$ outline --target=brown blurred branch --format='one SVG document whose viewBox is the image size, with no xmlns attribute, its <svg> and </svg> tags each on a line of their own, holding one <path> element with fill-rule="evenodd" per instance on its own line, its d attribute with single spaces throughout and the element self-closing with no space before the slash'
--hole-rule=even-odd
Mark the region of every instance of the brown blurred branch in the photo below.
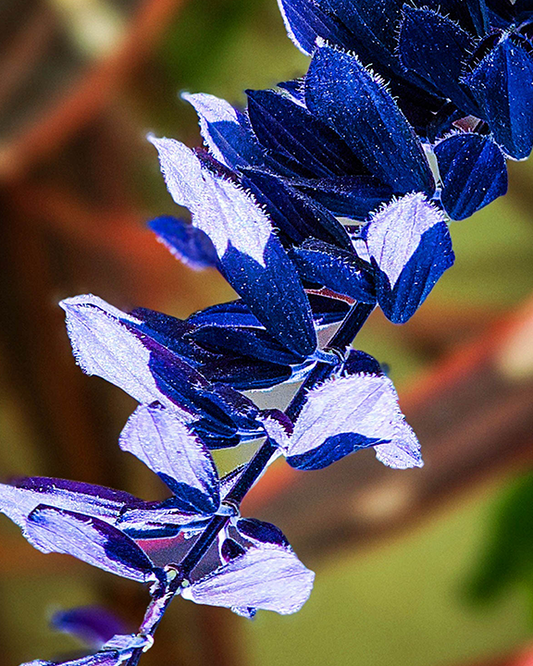
<svg viewBox="0 0 533 666">
<path fill-rule="evenodd" d="M 136 66 L 145 58 L 156 38 L 167 25 L 170 17 L 174 15 L 185 0 L 145 0 L 135 16 L 123 42 L 112 55 L 95 64 L 89 72 L 83 74 L 80 80 L 73 88 L 68 90 L 58 103 L 50 109 L 43 111 L 43 117 L 0 149 L 0 179 L 7 181 L 20 178 L 38 162 L 51 153 L 61 148 L 77 130 L 100 113 L 111 100 L 116 97 L 117 89 L 122 86 Z"/>
</svg>

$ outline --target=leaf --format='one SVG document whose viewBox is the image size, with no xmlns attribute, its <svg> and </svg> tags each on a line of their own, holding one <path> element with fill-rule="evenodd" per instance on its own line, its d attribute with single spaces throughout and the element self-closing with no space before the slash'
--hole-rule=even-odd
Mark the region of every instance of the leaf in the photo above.
<svg viewBox="0 0 533 666">
<path fill-rule="evenodd" d="M 141 548 L 130 538 L 118 529 L 94 517 L 39 504 L 28 517 L 23 532 L 28 541 L 36 548 L 45 553 L 53 552 L 71 555 L 94 566 L 123 577 L 145 583 L 153 579 L 155 568 Z"/>
<path fill-rule="evenodd" d="M 217 606 L 271 610 L 281 614 L 289 614 L 297 612 L 309 597 L 313 585 L 314 573 L 306 568 L 291 551 L 283 547 L 272 545 L 264 545 L 259 548 L 250 548 L 242 555 L 219 567 L 209 574 L 182 590 L 182 596 L 197 603 Z"/>
<path fill-rule="evenodd" d="M 375 213 L 365 228 L 363 233 L 371 260 L 378 270 L 376 275 L 378 301 L 385 315 L 394 323 L 403 323 L 409 319 L 423 302 L 444 271 L 452 265 L 454 260 L 450 236 L 443 213 L 427 200 L 422 193 L 413 193 L 394 201 Z"/>
<path fill-rule="evenodd" d="M 218 476 L 213 460 L 206 446 L 173 411 L 159 406 L 140 406 L 128 420 L 119 438 L 120 449 L 131 453 L 144 463 L 162 479 L 176 496 L 176 507 L 188 512 L 210 515 L 216 512 L 220 503 Z"/>
</svg>

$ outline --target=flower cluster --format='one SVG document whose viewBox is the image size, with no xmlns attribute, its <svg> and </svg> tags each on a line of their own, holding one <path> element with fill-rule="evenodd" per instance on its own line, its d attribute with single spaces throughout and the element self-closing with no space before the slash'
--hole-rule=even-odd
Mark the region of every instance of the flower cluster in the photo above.
<svg viewBox="0 0 533 666">
<path fill-rule="evenodd" d="M 239 300 L 211 307 L 182 320 L 144 308 L 125 314 L 95 296 L 80 296 L 62 301 L 74 354 L 81 368 L 120 387 L 140 403 L 120 435 L 119 446 L 145 463 L 168 486 L 168 500 L 144 501 L 127 493 L 89 484 L 42 477 L 24 478 L 0 486 L 0 509 L 18 524 L 31 544 L 42 551 L 68 553 L 106 571 L 150 585 L 152 600 L 137 634 L 118 634 L 101 644 L 97 654 L 67 664 L 74 666 L 133 666 L 152 643 L 152 634 L 175 593 L 198 603 L 224 606 L 251 618 L 259 608 L 286 614 L 299 610 L 310 594 L 314 576 L 300 561 L 277 526 L 239 516 L 239 503 L 273 459 L 283 455 L 290 466 L 304 470 L 321 469 L 358 450 L 373 447 L 379 460 L 393 469 L 422 466 L 418 440 L 400 412 L 395 388 L 375 359 L 349 345 L 376 305 L 392 323 L 404 323 L 413 315 L 454 259 L 447 221 L 464 219 L 507 191 L 506 159 L 525 159 L 533 147 L 533 60 L 531 40 L 533 10 L 527 0 L 411 0 L 278 0 L 290 38 L 312 59 L 306 77 L 279 84 L 278 89 L 247 91 L 248 103 L 244 111 L 208 94 L 182 95 L 198 112 L 205 147 L 192 150 L 176 140 L 149 137 L 158 152 L 164 178 L 175 203 L 190 210 L 191 222 L 167 216 L 152 221 L 151 228 L 171 252 L 194 268 L 216 267 L 238 294 Z M 263 438 L 264 442 L 249 462 L 220 480 L 209 451 Z M 287 410 L 260 410 L 246 392 L 263 389 L 303 380 Z M 318 332 L 339 326 L 326 345 L 320 345 Z M 173 542 L 172 555 L 158 545 Z"/>
</svg>

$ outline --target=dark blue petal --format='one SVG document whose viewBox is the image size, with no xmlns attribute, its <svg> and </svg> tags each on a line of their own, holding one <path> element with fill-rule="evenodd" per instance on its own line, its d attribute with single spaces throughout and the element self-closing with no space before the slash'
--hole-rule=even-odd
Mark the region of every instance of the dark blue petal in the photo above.
<svg viewBox="0 0 533 666">
<path fill-rule="evenodd" d="M 322 179 L 299 179 L 293 178 L 287 181 L 293 186 L 324 206 L 335 215 L 347 217 L 357 220 L 365 220 L 370 212 L 391 199 L 394 193 L 393 189 L 374 176 L 362 175 L 358 176 L 344 176 L 336 178 Z"/>
<path fill-rule="evenodd" d="M 24 531 L 24 535 L 33 546 L 45 553 L 55 552 L 72 555 L 85 562 L 114 574 L 141 582 L 148 582 L 154 578 L 154 566 L 141 548 L 130 538 L 114 527 L 96 518 L 39 504 L 28 517 Z"/>
<path fill-rule="evenodd" d="M 315 117 L 301 104 L 294 101 L 286 95 L 270 90 L 248 90 L 248 111 L 251 125 L 260 142 L 280 161 L 293 171 L 303 176 L 316 178 L 366 173 L 366 169 L 342 139 L 329 127 Z"/>
<path fill-rule="evenodd" d="M 151 138 L 157 148 L 167 185 L 176 203 L 187 206 L 191 211 L 194 224 L 208 234 L 216 249 L 224 275 L 265 327 L 287 348 L 304 356 L 309 356 L 315 351 L 317 343 L 309 305 L 296 271 L 275 235 L 270 220 L 251 196 L 225 177 L 213 173 L 190 149 L 176 141 L 165 139 L 158 140 Z"/>
<path fill-rule="evenodd" d="M 258 545 L 263 544 L 271 544 L 287 548 L 291 546 L 281 530 L 273 524 L 250 518 L 244 518 L 237 521 L 235 526 L 240 535 Z"/>
<path fill-rule="evenodd" d="M 316 50 L 306 78 L 306 98 L 309 109 L 330 126 L 344 139 L 373 174 L 399 192 L 421 191 L 431 195 L 434 190 L 434 183 L 430 168 L 420 143 L 413 130 L 380 80 L 365 68 L 355 56 L 335 48 L 322 44 Z"/>
<path fill-rule="evenodd" d="M 10 484 L 0 484 L 0 511 L 22 528 L 25 524 L 27 516 L 40 504 L 45 504 L 56 507 L 78 512 L 97 517 L 113 525 L 126 507 L 143 507 L 147 503 L 127 493 L 104 487 L 86 483 L 47 477 L 28 477 L 15 480 Z"/>
<path fill-rule="evenodd" d="M 299 611 L 309 596 L 313 585 L 314 573 L 306 568 L 289 548 L 269 544 L 248 549 L 245 553 L 233 559 L 184 589 L 181 593 L 183 597 L 197 603 L 238 609 L 251 608 L 270 610 L 282 614 L 289 614 Z"/>
<path fill-rule="evenodd" d="M 362 263 L 354 253 L 343 250 L 317 240 L 311 240 L 292 250 L 291 256 L 301 275 L 307 280 L 318 283 L 340 294 L 348 295 L 359 302 L 374 303 L 376 299 L 374 285 L 371 275 L 362 267 Z"/>
<path fill-rule="evenodd" d="M 468 113 L 479 114 L 476 105 L 460 82 L 463 68 L 474 47 L 474 39 L 453 21 L 429 10 L 414 9 L 406 5 L 404 9 L 404 19 L 401 26 L 398 48 L 402 64 L 409 70 L 421 77 L 422 84 L 429 83 L 429 92 L 439 91 Z"/>
<path fill-rule="evenodd" d="M 489 17 L 485 0 L 425 0 L 420 4 L 456 21 L 465 29 L 478 36 L 482 36 L 489 31 Z"/>
<path fill-rule="evenodd" d="M 143 462 L 163 480 L 175 495 L 175 506 L 185 511 L 203 513 L 207 515 L 215 513 L 220 503 L 218 476 L 211 455 L 205 445 L 176 414 L 174 410 L 158 407 L 140 406 L 128 420 L 119 438 L 119 445 L 122 450 L 130 452 Z"/>
<path fill-rule="evenodd" d="M 350 248 L 350 240 L 341 223 L 326 208 L 316 201 L 316 189 L 313 185 L 308 191 L 309 197 L 301 193 L 292 184 L 298 185 L 300 181 L 291 179 L 282 180 L 270 173 L 258 170 L 246 169 L 243 173 L 242 183 L 255 197 L 259 203 L 263 204 L 279 233 L 280 239 L 287 245 L 294 243 L 299 243 L 311 236 L 346 248 Z"/>
<path fill-rule="evenodd" d="M 515 159 L 526 159 L 533 148 L 533 59 L 530 46 L 526 39 L 516 34 L 504 34 L 496 45 L 485 56 L 465 80 L 484 113 L 495 140 L 509 156 Z"/>
<path fill-rule="evenodd" d="M 350 31 L 343 25 L 339 19 L 326 11 L 321 0 L 277 0 L 289 36 L 298 48 L 307 55 L 312 55 L 317 37 L 321 37 L 334 43 L 343 44 L 350 44 L 353 37 Z"/>
<path fill-rule="evenodd" d="M 505 160 L 500 150 L 489 137 L 471 133 L 452 136 L 437 144 L 434 149 L 443 185 L 441 201 L 450 218 L 457 220 L 465 219 L 507 192 L 507 172 Z"/>
<path fill-rule="evenodd" d="M 423 302 L 444 271 L 452 265 L 454 260 L 450 235 L 442 213 L 434 206 L 428 202 L 422 194 L 411 194 L 393 202 L 374 215 L 364 232 L 370 257 L 378 270 L 376 274 L 378 301 L 385 315 L 394 323 L 403 323 L 409 319 Z"/>
<path fill-rule="evenodd" d="M 157 235 L 159 240 L 167 247 L 174 256 L 192 268 L 196 270 L 217 266 L 217 257 L 215 249 L 208 236 L 201 230 L 182 220 L 169 216 L 163 216 L 153 220 L 149 224 L 150 229 Z"/>
</svg>

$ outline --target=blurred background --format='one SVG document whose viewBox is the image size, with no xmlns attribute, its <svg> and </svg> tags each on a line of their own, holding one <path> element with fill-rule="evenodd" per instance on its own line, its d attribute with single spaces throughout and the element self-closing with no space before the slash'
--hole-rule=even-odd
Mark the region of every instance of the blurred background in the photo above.
<svg viewBox="0 0 533 666">
<path fill-rule="evenodd" d="M 510 164 L 510 194 L 467 221 L 451 225 L 457 261 L 410 324 L 396 328 L 376 313 L 362 332 L 357 345 L 389 365 L 405 413 L 421 439 L 426 467 L 402 473 L 380 467 L 371 451 L 360 453 L 319 472 L 298 473 L 281 464 L 273 467 L 249 497 L 243 511 L 280 525 L 304 563 L 317 572 L 314 593 L 300 614 L 283 618 L 262 611 L 250 622 L 225 611 L 176 600 L 158 631 L 155 647 L 143 659 L 144 666 L 309 666 L 328 664 L 339 666 L 528 666 L 533 662 L 533 169 L 532 162 Z M 237 104 L 244 102 L 242 89 L 267 87 L 304 72 L 307 62 L 286 37 L 275 0 L 0 0 L 0 475 L 53 475 L 108 485 L 151 499 L 165 496 L 158 479 L 117 448 L 117 437 L 135 403 L 101 379 L 85 377 L 73 361 L 58 300 L 91 291 L 123 309 L 144 306 L 183 317 L 200 308 L 233 298 L 230 289 L 215 272 L 195 273 L 176 262 L 145 228 L 146 220 L 175 209 L 161 179 L 154 149 L 144 140 L 147 130 L 199 144 L 195 113 L 176 96 L 180 90 L 211 92 Z M 72 638 L 51 631 L 47 623 L 54 610 L 99 603 L 119 614 L 129 631 L 137 627 L 148 599 L 142 588 L 64 556 L 43 555 L 32 549 L 6 518 L 0 521 L 0 665 L 12 666 L 35 658 L 67 658 L 81 649 Z M 222 468 L 232 464 L 232 453 L 218 458 Z"/>
</svg>

